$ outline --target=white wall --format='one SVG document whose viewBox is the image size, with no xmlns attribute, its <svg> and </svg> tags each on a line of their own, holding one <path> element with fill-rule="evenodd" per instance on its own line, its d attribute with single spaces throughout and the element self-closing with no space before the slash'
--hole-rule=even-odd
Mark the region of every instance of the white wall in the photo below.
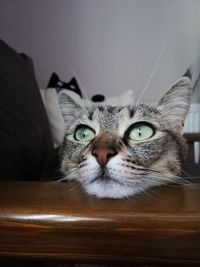
<svg viewBox="0 0 200 267">
<path fill-rule="evenodd" d="M 126 90 L 138 88 L 137 95 L 139 96 L 150 76 L 164 44 L 166 41 L 166 45 L 152 79 L 145 93 L 146 98 L 151 99 L 160 96 L 163 91 L 183 73 L 189 65 L 193 63 L 200 52 L 200 0 L 194 0 L 65 0 L 0 0 L 0 37 L 16 49 L 27 53 L 33 58 L 35 65 L 37 78 L 41 87 L 45 87 L 52 71 L 56 71 L 65 80 L 69 79 L 72 75 L 71 67 L 81 82 L 87 95 L 91 96 L 96 93 L 101 93 L 108 96 L 118 94 Z"/>
</svg>

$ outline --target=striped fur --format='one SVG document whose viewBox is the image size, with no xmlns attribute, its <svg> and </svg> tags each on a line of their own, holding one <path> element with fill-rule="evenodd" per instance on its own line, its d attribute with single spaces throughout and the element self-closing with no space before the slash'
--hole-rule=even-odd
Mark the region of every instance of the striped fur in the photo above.
<svg viewBox="0 0 200 267">
<path fill-rule="evenodd" d="M 165 184 L 169 182 L 175 182 L 177 178 L 180 174 L 182 165 L 186 154 L 186 147 L 185 142 L 182 136 L 183 123 L 189 108 L 191 93 L 191 82 L 189 78 L 183 77 L 175 83 L 159 101 L 154 105 L 148 105 L 144 104 L 121 106 L 97 105 L 85 101 L 82 105 L 78 104 L 68 96 L 62 93 L 59 98 L 61 110 L 66 124 L 66 128 L 65 137 L 60 151 L 62 160 L 61 170 L 65 177 L 63 180 L 73 180 L 78 181 L 89 195 L 101 198 L 122 198 L 131 196 L 144 191 L 153 186 Z M 127 137 L 127 133 L 132 125 L 139 122 L 145 122 L 150 124 L 155 129 L 155 133 L 151 138 L 141 141 L 134 141 Z M 75 140 L 74 133 L 78 125 L 88 125 L 95 133 L 95 137 L 91 140 L 87 142 L 82 142 Z M 100 155 L 102 145 L 105 152 L 106 146 L 114 152 L 109 155 L 109 159 L 106 164 L 102 165 L 93 151 L 97 147 Z M 101 161 L 105 163 L 105 159 Z"/>
</svg>

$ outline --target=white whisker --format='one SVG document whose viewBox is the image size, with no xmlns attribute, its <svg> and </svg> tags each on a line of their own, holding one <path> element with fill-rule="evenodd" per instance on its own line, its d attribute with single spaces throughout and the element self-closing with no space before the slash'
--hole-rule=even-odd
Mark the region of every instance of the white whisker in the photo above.
<svg viewBox="0 0 200 267">
<path fill-rule="evenodd" d="M 86 92 L 85 92 L 83 84 L 80 80 L 76 74 L 76 73 L 72 67 L 72 66 L 69 62 L 69 61 L 68 59 L 66 63 L 72 74 L 77 80 L 83 94 L 86 100 L 88 100 L 90 102 L 89 98 L 87 96 Z"/>
<path fill-rule="evenodd" d="M 81 187 L 81 184 L 79 182 L 73 183 L 75 182 L 71 183 L 70 182 L 65 184 L 67 184 L 67 191 L 68 193 L 73 191 L 80 187 Z"/>
<path fill-rule="evenodd" d="M 160 52 L 156 61 L 153 69 L 151 73 L 149 78 L 146 83 L 138 100 L 136 104 L 137 105 L 139 104 L 141 99 L 145 93 L 155 73 L 157 69 L 161 59 L 166 48 L 167 43 L 168 41 L 168 37 L 167 37 L 164 42 L 161 48 Z"/>
<path fill-rule="evenodd" d="M 137 95 L 140 89 L 141 83 L 141 75 L 140 75 L 137 80 L 137 81 L 134 92 L 133 101 L 133 105 L 135 105 L 137 97 Z M 141 73 L 141 71 L 142 67 L 140 65 L 140 69 L 139 67 L 140 71 L 138 72 Z"/>
</svg>

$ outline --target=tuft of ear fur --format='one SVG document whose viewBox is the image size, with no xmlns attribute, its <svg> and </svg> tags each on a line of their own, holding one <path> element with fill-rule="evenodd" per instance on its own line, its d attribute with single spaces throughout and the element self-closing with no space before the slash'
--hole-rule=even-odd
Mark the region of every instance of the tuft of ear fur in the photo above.
<svg viewBox="0 0 200 267">
<path fill-rule="evenodd" d="M 162 98 L 158 101 L 157 106 L 158 109 L 162 115 L 164 119 L 168 120 L 167 121 L 171 126 L 174 131 L 181 134 L 183 130 L 183 127 L 186 116 L 189 109 L 191 97 L 191 79 L 187 77 L 182 77 L 174 84 L 173 85 Z"/>
<path fill-rule="evenodd" d="M 81 112 L 83 108 L 82 108 L 80 103 L 80 99 L 77 99 L 77 96 L 69 96 L 69 93 L 66 93 L 65 90 L 62 90 L 58 95 L 58 100 L 61 112 L 66 125 L 70 126 L 73 121 L 80 117 Z"/>
</svg>

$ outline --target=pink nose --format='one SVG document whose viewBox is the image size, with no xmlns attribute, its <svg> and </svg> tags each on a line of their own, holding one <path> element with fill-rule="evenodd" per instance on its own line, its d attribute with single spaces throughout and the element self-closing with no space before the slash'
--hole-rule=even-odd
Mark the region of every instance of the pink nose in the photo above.
<svg viewBox="0 0 200 267">
<path fill-rule="evenodd" d="M 112 148 L 104 147 L 98 147 L 94 149 L 93 148 L 92 155 L 95 156 L 98 162 L 101 166 L 105 166 L 110 158 L 117 154 Z"/>
</svg>

